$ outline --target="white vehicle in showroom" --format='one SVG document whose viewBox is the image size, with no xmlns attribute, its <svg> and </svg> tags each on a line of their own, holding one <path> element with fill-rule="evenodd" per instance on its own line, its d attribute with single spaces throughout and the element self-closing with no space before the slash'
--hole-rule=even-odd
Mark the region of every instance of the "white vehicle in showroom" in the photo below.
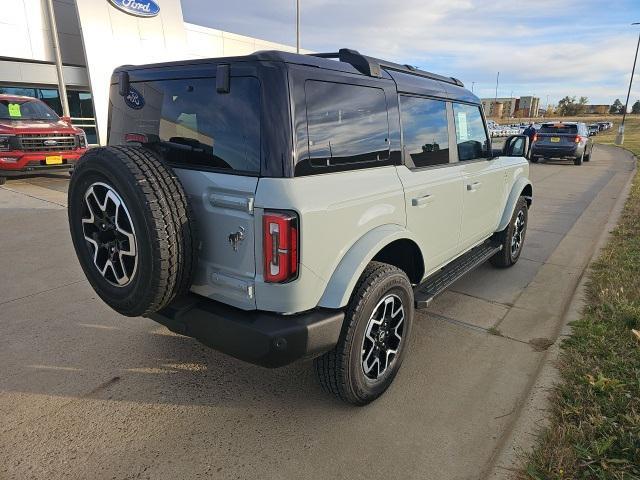
<svg viewBox="0 0 640 480">
<path fill-rule="evenodd" d="M 347 402 L 361 406 L 380 396 L 392 382 L 406 354 L 416 307 L 420 309 L 462 275 L 488 260 L 500 269 L 516 263 L 522 250 L 532 198 L 526 136 L 510 136 L 501 150 L 493 150 L 479 100 L 456 79 L 361 55 L 343 48 L 337 53 L 302 55 L 267 50 L 247 56 L 121 67 L 112 75 L 108 132 L 109 146 L 88 151 L 77 165 L 69 187 L 69 223 L 75 250 L 89 282 L 104 301 L 125 316 L 148 316 L 173 330 L 240 359 L 268 367 L 282 366 L 302 358 L 312 358 L 322 387 Z"/>
</svg>

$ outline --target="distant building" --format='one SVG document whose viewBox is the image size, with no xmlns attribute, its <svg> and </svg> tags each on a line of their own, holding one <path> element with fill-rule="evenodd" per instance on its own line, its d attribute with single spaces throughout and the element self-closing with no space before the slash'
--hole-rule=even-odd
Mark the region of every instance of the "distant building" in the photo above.
<svg viewBox="0 0 640 480">
<path fill-rule="evenodd" d="M 519 98 L 519 110 L 524 114 L 521 116 L 528 117 L 539 117 L 539 103 L 540 99 L 538 97 L 530 96 L 525 96 Z"/>
<path fill-rule="evenodd" d="M 585 106 L 585 113 L 588 114 L 596 114 L 600 115 L 607 114 L 609 110 L 609 105 L 608 105 L 589 104 Z"/>
<path fill-rule="evenodd" d="M 531 96 L 519 97 L 521 98 L 509 97 L 490 98 L 480 99 L 487 117 L 494 118 L 512 118 L 535 117 L 539 116 L 539 98 Z"/>
<path fill-rule="evenodd" d="M 512 97 L 504 97 L 500 98 L 480 99 L 486 116 L 494 118 L 509 118 L 513 116 L 516 108 L 517 99 Z"/>
</svg>

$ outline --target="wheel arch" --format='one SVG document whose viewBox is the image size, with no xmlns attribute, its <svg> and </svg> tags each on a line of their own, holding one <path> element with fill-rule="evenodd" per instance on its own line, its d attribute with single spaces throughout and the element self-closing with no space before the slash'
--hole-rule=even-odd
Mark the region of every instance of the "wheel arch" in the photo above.
<svg viewBox="0 0 640 480">
<path fill-rule="evenodd" d="M 508 197 L 502 216 L 496 231 L 498 232 L 504 230 L 508 225 L 519 197 L 524 196 L 527 202 L 527 205 L 530 209 L 533 199 L 533 190 L 532 185 L 528 178 L 520 177 L 515 182 Z"/>
<path fill-rule="evenodd" d="M 417 242 L 411 232 L 398 225 L 384 225 L 373 229 L 356 241 L 343 257 L 334 271 L 324 291 L 319 303 L 319 307 L 332 308 L 341 308 L 347 305 L 353 290 L 358 280 L 369 263 L 374 260 L 391 264 L 406 272 L 411 283 L 419 283 L 424 274 L 424 259 Z"/>
</svg>

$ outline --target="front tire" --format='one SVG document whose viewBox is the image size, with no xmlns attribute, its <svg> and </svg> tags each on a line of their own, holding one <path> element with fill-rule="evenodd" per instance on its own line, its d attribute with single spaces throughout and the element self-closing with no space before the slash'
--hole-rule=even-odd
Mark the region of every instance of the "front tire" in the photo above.
<svg viewBox="0 0 640 480">
<path fill-rule="evenodd" d="M 502 247 L 502 249 L 493 256 L 489 261 L 495 266 L 501 268 L 508 268 L 515 264 L 519 259 L 525 240 L 526 230 L 528 223 L 528 207 L 526 199 L 521 195 L 517 202 L 509 224 L 503 231 L 496 234 L 496 237 Z"/>
<path fill-rule="evenodd" d="M 574 159 L 574 165 L 578 166 L 583 164 L 583 161 L 585 156 L 583 150 L 582 154 Z"/>
<path fill-rule="evenodd" d="M 314 360 L 316 372 L 323 390 L 333 394 L 343 401 L 355 405 L 365 405 L 382 395 L 391 384 L 401 365 L 407 350 L 414 313 L 413 290 L 405 272 L 392 265 L 378 262 L 372 262 L 366 267 L 355 288 L 347 308 L 341 336 L 335 348 Z"/>
</svg>

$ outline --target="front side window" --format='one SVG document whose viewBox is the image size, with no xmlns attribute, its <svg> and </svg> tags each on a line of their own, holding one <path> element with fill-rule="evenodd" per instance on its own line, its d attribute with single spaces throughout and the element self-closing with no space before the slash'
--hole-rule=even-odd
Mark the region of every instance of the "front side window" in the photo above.
<svg viewBox="0 0 640 480">
<path fill-rule="evenodd" d="M 453 107 L 456 130 L 456 138 L 459 161 L 465 161 L 483 158 L 488 158 L 489 144 L 479 106 L 454 103 Z"/>
<path fill-rule="evenodd" d="M 449 137 L 446 103 L 442 101 L 416 97 L 400 96 L 400 102 L 404 152 L 406 162 L 410 159 L 415 167 L 422 167 L 445 164 L 449 163 Z"/>
<path fill-rule="evenodd" d="M 244 172 L 254 174 L 260 172 L 260 91 L 258 78 L 250 77 L 232 77 L 229 93 L 217 93 L 215 78 L 166 80 L 145 82 L 132 82 L 130 95 L 122 98 L 117 92 L 118 85 L 112 86 L 112 107 L 109 144 L 123 143 L 128 133 L 146 135 L 149 146 L 159 151 L 169 162 L 182 166 L 206 167 L 226 171 Z"/>
<path fill-rule="evenodd" d="M 378 162 L 389 159 L 389 132 L 386 102 L 384 91 L 378 88 L 318 81 L 307 81 L 305 87 L 307 110 L 309 161 L 312 167 L 321 167 Z"/>
</svg>

